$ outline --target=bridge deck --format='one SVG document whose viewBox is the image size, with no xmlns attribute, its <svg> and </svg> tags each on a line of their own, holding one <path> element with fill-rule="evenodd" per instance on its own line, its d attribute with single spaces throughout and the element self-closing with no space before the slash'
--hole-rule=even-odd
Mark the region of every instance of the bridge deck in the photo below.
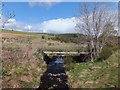
<svg viewBox="0 0 120 90">
<path fill-rule="evenodd" d="M 43 51 L 43 53 L 48 54 L 89 54 L 89 52 L 53 52 L 47 51 Z"/>
</svg>

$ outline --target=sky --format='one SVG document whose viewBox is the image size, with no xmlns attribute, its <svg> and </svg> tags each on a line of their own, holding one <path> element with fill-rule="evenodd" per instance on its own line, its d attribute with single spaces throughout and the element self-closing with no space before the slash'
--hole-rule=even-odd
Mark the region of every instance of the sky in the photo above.
<svg viewBox="0 0 120 90">
<path fill-rule="evenodd" d="M 7 18 L 6 13 L 13 11 L 15 12 L 15 17 L 8 20 L 9 23 L 6 23 L 5 26 L 6 29 L 11 29 L 19 31 L 27 31 L 31 32 L 46 33 L 76 33 L 77 31 L 75 29 L 76 23 L 75 16 L 77 15 L 78 11 L 80 5 L 84 3 L 80 2 L 47 2 L 4 2 L 3 13 L 3 15 L 0 14 L 0 17 L 2 17 L 4 21 Z M 108 3 L 109 6 L 111 6 L 111 11 L 115 11 L 117 6 L 117 3 Z M 90 3 L 88 4 L 92 6 L 93 4 L 92 2 L 88 2 Z M 103 4 L 105 3 L 100 3 Z"/>
</svg>

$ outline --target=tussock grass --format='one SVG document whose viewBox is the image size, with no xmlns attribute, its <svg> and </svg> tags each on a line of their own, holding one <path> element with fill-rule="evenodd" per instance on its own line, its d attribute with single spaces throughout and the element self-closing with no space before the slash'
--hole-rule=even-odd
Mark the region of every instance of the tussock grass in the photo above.
<svg viewBox="0 0 120 90">
<path fill-rule="evenodd" d="M 72 69 L 69 71 L 67 71 L 69 78 L 69 80 L 68 78 L 70 85 L 71 83 L 72 88 L 74 88 L 74 86 L 72 86 L 74 82 L 79 84 L 78 87 L 79 88 L 118 88 L 118 68 L 119 70 L 118 61 L 118 52 L 116 52 L 112 55 L 106 60 L 98 62 L 94 62 L 80 63 L 75 63 L 72 65 Z"/>
<path fill-rule="evenodd" d="M 42 54 L 37 51 L 38 49 L 42 50 L 55 51 L 86 51 L 86 50 L 83 44 L 79 44 L 79 45 L 70 41 L 65 43 L 64 41 L 60 41 L 52 39 L 53 38 L 55 38 L 55 35 L 49 34 L 38 34 L 25 32 L 21 32 L 5 30 L 5 32 L 3 29 L 2 33 L 6 34 L 6 36 L 1 36 L 5 38 L 3 39 L 8 39 L 8 41 L 4 42 L 3 40 L 2 49 L 3 69 L 2 74 L 3 78 L 3 82 L 2 84 L 3 88 L 29 88 L 38 87 L 40 83 L 40 75 L 41 77 L 46 68 L 46 64 L 45 63 L 41 58 L 42 56 L 40 55 Z M 106 60 L 103 60 L 98 62 L 74 63 L 73 63 L 69 65 L 68 69 L 66 69 L 68 77 L 68 80 L 72 88 L 76 87 L 77 88 L 99 88 L 114 87 L 118 87 L 118 68 L 119 70 L 118 63 L 118 52 L 116 52 L 110 57 Z M 13 34 L 18 34 L 14 36 Z M 10 39 L 16 39 L 14 40 L 10 41 L 12 40 Z M 64 40 L 63 36 L 62 39 Z M 21 36 L 19 35 L 20 33 L 21 35 Z M 12 37 L 12 38 L 10 37 L 11 35 Z M 75 37 L 78 39 L 76 36 Z"/>
</svg>

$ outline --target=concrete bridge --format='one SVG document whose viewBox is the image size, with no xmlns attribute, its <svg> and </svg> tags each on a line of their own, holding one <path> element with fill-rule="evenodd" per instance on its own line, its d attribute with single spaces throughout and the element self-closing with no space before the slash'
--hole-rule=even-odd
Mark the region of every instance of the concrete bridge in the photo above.
<svg viewBox="0 0 120 90">
<path fill-rule="evenodd" d="M 47 65 L 47 69 L 43 74 L 41 77 L 41 80 L 39 88 L 35 90 L 50 90 L 48 89 L 53 90 L 57 90 L 62 89 L 65 90 L 63 89 L 68 90 L 69 90 L 69 86 L 67 82 L 68 80 L 68 76 L 66 75 L 65 68 L 63 66 L 63 62 L 61 62 L 61 59 L 63 61 L 63 58 L 58 57 L 58 58 L 55 59 L 57 60 L 48 63 Z M 46 55 L 45 52 L 44 54 Z"/>
<path fill-rule="evenodd" d="M 55 52 L 47 51 L 43 51 L 43 56 L 44 60 L 47 64 L 52 61 L 56 59 L 57 58 L 59 54 L 63 54 L 64 55 L 65 59 L 64 57 L 64 60 L 67 60 L 65 58 L 68 58 L 66 57 L 70 57 L 74 60 L 73 61 L 83 62 L 87 60 L 88 60 L 89 56 L 89 52 Z"/>
<path fill-rule="evenodd" d="M 87 55 L 90 53 L 88 52 L 55 52 L 47 51 L 43 51 L 44 54 L 51 55 L 63 54 L 66 55 L 78 55 L 82 54 Z"/>
<path fill-rule="evenodd" d="M 63 66 L 63 64 L 66 64 L 64 63 L 56 63 L 57 60 L 61 61 L 61 59 L 65 61 L 65 58 L 64 59 L 61 57 L 58 56 L 64 55 L 65 57 L 67 56 L 74 55 L 71 57 L 70 58 L 77 56 L 76 55 L 78 56 L 83 55 L 87 55 L 90 53 L 86 52 L 53 52 L 45 51 L 43 52 L 44 56 L 44 59 L 48 66 L 47 65 L 47 69 L 43 74 L 41 78 L 41 80 L 39 88 L 35 90 L 49 90 L 47 89 L 57 90 L 62 89 L 69 90 L 70 87 L 67 82 L 68 81 L 68 77 Z M 54 59 L 49 57 L 51 56 L 56 56 L 56 58 L 54 58 L 55 61 L 52 60 Z M 66 58 L 67 60 L 68 64 L 70 64 L 68 61 L 70 59 Z"/>
</svg>

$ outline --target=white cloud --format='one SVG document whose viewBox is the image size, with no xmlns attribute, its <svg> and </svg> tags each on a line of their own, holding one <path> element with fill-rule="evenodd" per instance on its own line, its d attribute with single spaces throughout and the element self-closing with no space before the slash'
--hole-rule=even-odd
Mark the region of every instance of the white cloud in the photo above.
<svg viewBox="0 0 120 90">
<path fill-rule="evenodd" d="M 0 28 L 2 28 L 2 24 L 4 24 L 1 22 L 6 22 L 4 26 L 5 29 L 10 29 L 11 31 L 11 29 L 19 31 L 25 31 L 32 30 L 32 26 L 25 24 L 21 22 L 16 21 L 16 19 L 12 18 L 7 20 L 5 17 L 0 14 L 0 20 L 1 24 L 0 22 Z M 5 21 L 6 20 L 8 21 Z"/>
<path fill-rule="evenodd" d="M 36 32 L 51 33 L 73 33 L 75 32 L 74 28 L 76 24 L 74 21 L 75 21 L 75 17 L 71 17 L 73 18 L 68 18 L 64 19 L 62 18 L 56 19 L 45 21 L 41 23 L 33 25 L 26 24 L 18 21 L 16 19 L 12 18 L 7 21 L 9 22 L 5 24 L 5 29 L 10 29 L 10 30 L 14 29 L 12 30 L 23 31 Z M 0 19 L 1 17 L 0 21 L 3 22 L 1 21 L 5 20 L 5 16 L 3 20 L 2 17 L 3 17 L 0 13 Z M 0 23 L 0 26 L 2 26 L 2 23 Z"/>
<path fill-rule="evenodd" d="M 75 29 L 76 24 L 78 23 L 75 19 L 75 17 L 71 17 L 73 18 L 64 18 L 66 19 L 62 18 L 56 19 L 45 21 L 41 23 L 39 23 L 32 25 L 26 24 L 22 22 L 20 22 L 13 18 L 8 20 L 9 23 L 6 23 L 5 25 L 5 29 L 10 29 L 22 31 L 36 32 L 43 33 L 76 33 L 77 31 Z M 118 23 L 115 23 L 116 28 L 118 28 Z M 4 20 L 6 18 L 4 17 L 4 19 L 0 19 L 0 22 Z M 1 14 L 0 17 L 0 18 L 3 17 Z M 82 22 L 83 21 L 78 22 L 81 24 Z M 1 26 L 2 26 L 1 22 L 0 25 Z M 117 16 L 116 19 L 114 20 L 117 20 Z M 81 33 L 83 33 L 82 31 Z"/>
<path fill-rule="evenodd" d="M 32 26 L 28 25 L 24 27 L 26 28 L 24 29 L 31 30 L 32 28 Z"/>
<path fill-rule="evenodd" d="M 28 3 L 30 7 L 33 7 L 37 5 L 43 5 L 49 7 L 51 7 L 56 4 L 61 2 L 61 0 L 30 0 L 30 2 Z"/>
<path fill-rule="evenodd" d="M 5 24 L 5 29 L 10 29 L 10 30 L 14 29 L 12 30 L 23 31 L 35 32 L 48 33 L 73 33 L 77 32 L 74 30 L 76 23 L 73 21 L 75 21 L 75 17 L 71 17 L 73 18 L 68 18 L 64 19 L 62 18 L 56 19 L 45 21 L 41 23 L 33 25 L 23 24 L 25 23 L 19 22 L 15 19 L 13 18 L 8 20 L 8 23 Z"/>
<path fill-rule="evenodd" d="M 10 22 L 5 24 L 5 29 L 10 29 L 11 31 L 11 29 L 19 31 L 29 31 L 27 32 L 32 31 L 32 26 L 30 25 L 25 24 L 21 22 L 19 22 L 14 19 L 9 19 L 8 21 Z"/>
<path fill-rule="evenodd" d="M 41 25 L 42 28 L 44 33 L 47 33 L 45 32 L 50 33 L 73 33 L 76 31 L 74 30 L 76 23 L 74 22 L 75 20 L 74 16 L 73 18 L 62 19 L 64 18 L 57 19 L 46 21 L 44 21 Z"/>
<path fill-rule="evenodd" d="M 0 29 L 2 26 L 2 15 L 0 13 Z"/>
</svg>

